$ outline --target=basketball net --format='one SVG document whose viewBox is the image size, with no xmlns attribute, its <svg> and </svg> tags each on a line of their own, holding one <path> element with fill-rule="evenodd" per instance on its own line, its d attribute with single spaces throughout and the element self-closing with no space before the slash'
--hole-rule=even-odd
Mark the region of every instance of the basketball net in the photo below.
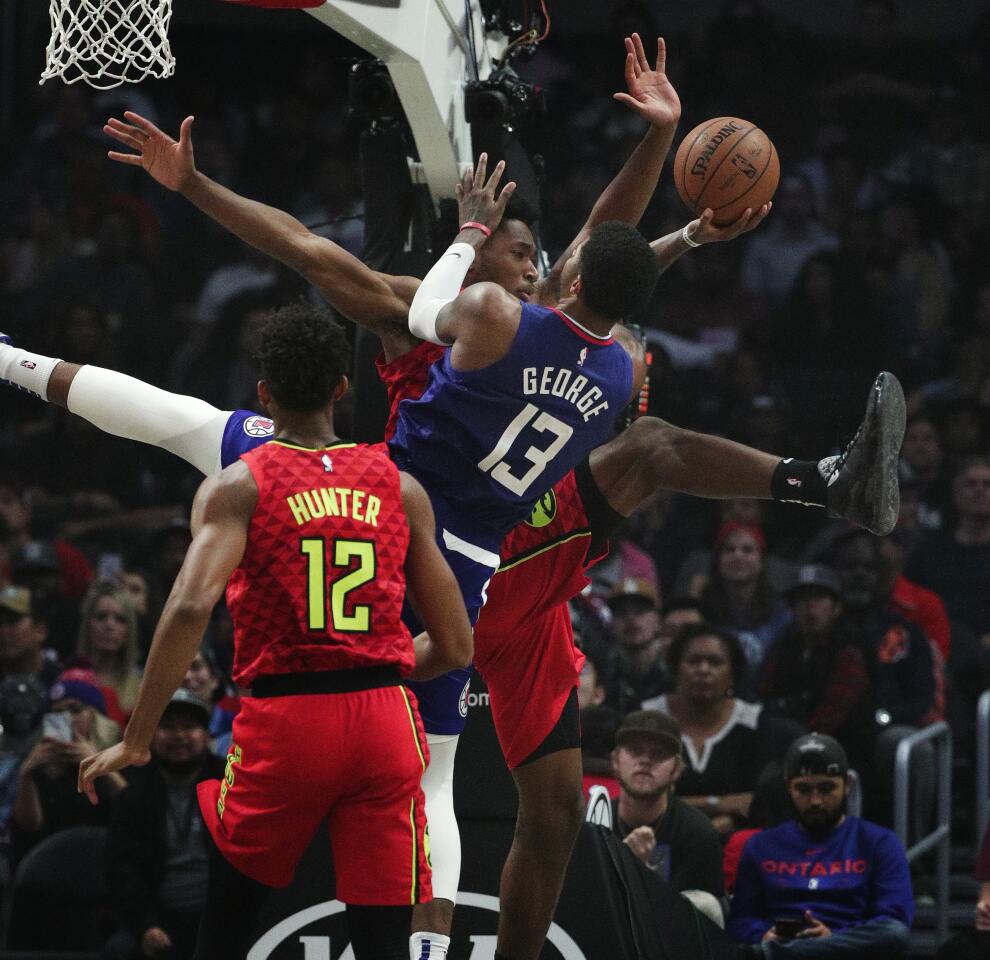
<svg viewBox="0 0 990 960">
<path fill-rule="evenodd" d="M 51 37 L 46 52 L 46 65 L 39 83 L 58 76 L 68 85 L 82 80 L 96 89 L 111 89 L 127 82 L 137 83 L 148 77 L 166 78 L 174 74 L 175 62 L 170 49 L 167 32 L 172 13 L 171 0 L 50 0 Z"/>
</svg>

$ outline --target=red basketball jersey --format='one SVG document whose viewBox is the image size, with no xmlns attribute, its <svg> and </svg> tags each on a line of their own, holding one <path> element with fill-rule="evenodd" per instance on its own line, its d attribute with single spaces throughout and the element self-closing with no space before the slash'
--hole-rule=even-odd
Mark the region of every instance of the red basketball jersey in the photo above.
<svg viewBox="0 0 990 960">
<path fill-rule="evenodd" d="M 397 468 L 381 451 L 354 444 L 338 444 L 322 449 L 305 448 L 274 440 L 241 456 L 258 485 L 259 500 L 250 524 L 244 557 L 228 583 L 227 600 L 235 627 L 234 680 L 245 687 L 260 675 L 343 669 L 394 663 L 404 674 L 412 669 L 415 660 L 410 635 L 400 618 L 405 589 L 404 565 L 409 539 Z"/>
</svg>

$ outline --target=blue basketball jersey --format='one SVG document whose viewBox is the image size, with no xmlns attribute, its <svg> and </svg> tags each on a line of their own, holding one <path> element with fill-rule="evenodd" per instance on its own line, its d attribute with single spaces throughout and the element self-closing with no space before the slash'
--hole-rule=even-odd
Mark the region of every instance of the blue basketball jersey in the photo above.
<svg viewBox="0 0 990 960">
<path fill-rule="evenodd" d="M 222 436 L 220 455 L 220 467 L 223 469 L 236 462 L 242 455 L 271 440 L 274 434 L 274 422 L 266 416 L 247 410 L 237 410 L 230 414 Z"/>
<path fill-rule="evenodd" d="M 590 452 L 613 436 L 616 419 L 632 398 L 632 363 L 624 348 L 610 337 L 596 337 L 556 309 L 524 303 L 518 331 L 507 355 L 490 366 L 476 371 L 457 371 L 450 363 L 451 350 L 433 365 L 426 390 L 419 399 L 401 402 L 396 430 L 390 446 L 396 466 L 418 478 L 431 493 L 444 499 L 477 529 L 498 540 L 531 512 L 532 504 Z"/>
</svg>

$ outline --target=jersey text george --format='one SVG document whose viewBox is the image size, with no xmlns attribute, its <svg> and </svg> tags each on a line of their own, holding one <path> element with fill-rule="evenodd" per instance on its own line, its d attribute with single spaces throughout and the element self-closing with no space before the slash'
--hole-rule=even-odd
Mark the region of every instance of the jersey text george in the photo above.
<svg viewBox="0 0 990 960">
<path fill-rule="evenodd" d="M 536 394 L 559 397 L 575 405 L 576 409 L 582 413 L 585 422 L 609 408 L 607 400 L 602 400 L 603 394 L 599 387 L 593 386 L 586 390 L 588 383 L 587 378 L 568 369 L 545 366 L 540 374 L 537 367 L 527 367 L 523 369 L 523 393 L 528 396 Z"/>
</svg>

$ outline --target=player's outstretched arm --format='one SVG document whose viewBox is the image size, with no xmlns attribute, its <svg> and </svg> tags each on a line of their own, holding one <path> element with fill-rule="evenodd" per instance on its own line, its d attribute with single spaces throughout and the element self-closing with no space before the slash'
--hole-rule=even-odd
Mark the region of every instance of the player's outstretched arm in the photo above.
<svg viewBox="0 0 990 960">
<path fill-rule="evenodd" d="M 163 186 L 180 194 L 239 238 L 301 274 L 338 311 L 353 322 L 381 336 L 396 335 L 408 337 L 405 318 L 419 280 L 411 277 L 395 277 L 375 271 L 333 242 L 313 233 L 295 218 L 285 212 L 241 196 L 205 176 L 195 165 L 192 137 L 193 116 L 183 120 L 177 142 L 141 115 L 127 111 L 124 121 L 112 117 L 103 128 L 105 133 L 136 153 L 110 151 L 107 156 L 118 162 L 141 167 Z"/>
<path fill-rule="evenodd" d="M 95 779 L 129 765 L 148 762 L 151 739 L 169 699 L 180 684 L 199 647 L 213 609 L 244 553 L 249 523 L 257 502 L 257 487 L 246 465 L 239 461 L 219 475 L 205 480 L 197 493 L 192 510 L 193 539 L 156 628 L 135 706 L 121 743 L 85 759 L 80 766 L 78 785 L 96 803 Z"/>
<path fill-rule="evenodd" d="M 427 630 L 415 638 L 416 666 L 411 679 L 428 680 L 454 669 L 468 667 L 473 657 L 473 634 L 461 593 L 453 573 L 436 544 L 435 519 L 429 499 L 421 485 L 408 474 L 400 473 L 403 501 L 410 532 L 410 541 L 405 564 L 405 572 L 409 602 Z"/>
<path fill-rule="evenodd" d="M 218 472 L 220 468 L 222 438 L 231 414 L 196 398 L 170 393 L 119 372 L 91 365 L 82 366 L 31 352 L 13 345 L 7 337 L 0 335 L 0 381 L 11 384 L 39 398 L 66 408 L 85 419 L 103 432 L 160 447 L 182 458 L 206 475 Z"/>
<path fill-rule="evenodd" d="M 673 263 L 691 249 L 714 242 L 725 242 L 736 238 L 757 228 L 769 214 L 772 208 L 772 200 L 755 211 L 748 207 L 734 223 L 723 226 L 716 225 L 713 221 L 714 213 L 710 208 L 706 208 L 700 217 L 688 223 L 682 228 L 652 242 L 651 247 L 662 272 L 666 271 Z"/>
<path fill-rule="evenodd" d="M 626 52 L 625 75 L 628 92 L 614 94 L 614 98 L 636 112 L 651 123 L 647 133 L 616 176 L 605 189 L 595 204 L 582 229 L 554 265 L 549 276 L 541 283 L 538 296 L 541 302 L 555 305 L 559 291 L 559 279 L 564 266 L 576 247 L 585 240 L 594 226 L 607 220 L 617 220 L 635 225 L 641 218 L 654 193 L 681 114 L 681 105 L 676 91 L 666 75 L 666 46 L 663 38 L 658 38 L 656 65 L 651 69 L 640 35 L 635 33 L 625 39 Z"/>
</svg>

